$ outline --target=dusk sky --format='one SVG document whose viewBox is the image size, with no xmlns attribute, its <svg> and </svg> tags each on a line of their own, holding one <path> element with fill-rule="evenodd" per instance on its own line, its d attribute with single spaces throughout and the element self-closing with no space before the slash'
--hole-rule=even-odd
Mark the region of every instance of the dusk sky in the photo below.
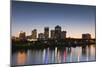
<svg viewBox="0 0 100 67">
<path fill-rule="evenodd" d="M 27 35 L 31 35 L 31 31 L 34 29 L 37 29 L 37 32 L 40 33 L 40 32 L 43 33 L 44 31 L 44 27 L 47 27 L 47 25 L 50 29 L 51 30 L 52 28 L 53 30 L 56 25 L 59 25 L 63 28 L 61 29 L 67 31 L 67 37 L 81 38 L 82 34 L 85 33 L 90 33 L 93 39 L 94 37 L 95 39 L 95 31 L 96 15 L 96 7 L 94 6 L 87 6 L 75 5 L 59 4 L 49 4 L 45 3 L 29 2 L 14 1 L 12 2 L 11 17 L 11 24 L 12 36 L 18 36 L 18 32 L 23 31 L 25 31 Z"/>
</svg>

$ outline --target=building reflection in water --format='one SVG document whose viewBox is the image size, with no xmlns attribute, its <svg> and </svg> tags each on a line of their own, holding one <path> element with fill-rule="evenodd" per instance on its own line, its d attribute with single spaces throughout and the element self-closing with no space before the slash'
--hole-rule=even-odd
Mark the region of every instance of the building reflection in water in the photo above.
<svg viewBox="0 0 100 67">
<path fill-rule="evenodd" d="M 92 54 L 95 55 L 92 53 L 90 52 L 95 50 L 94 49 L 94 47 L 93 49 L 91 45 L 90 47 L 88 46 L 80 46 L 82 47 L 78 47 L 72 48 L 74 47 L 59 48 L 55 47 L 57 48 L 51 49 L 47 48 L 43 50 L 43 60 L 42 60 L 44 64 L 52 63 L 56 63 L 69 62 L 75 62 L 78 61 L 76 62 L 85 61 L 89 61 L 89 52 L 91 57 Z M 89 48 L 90 48 L 90 49 L 89 50 Z M 94 53 L 95 53 L 96 52 L 94 52 Z"/>
<path fill-rule="evenodd" d="M 48 49 L 44 49 L 43 52 L 43 62 L 44 64 L 48 64 L 49 62 L 52 63 L 61 63 L 62 61 L 60 60 L 62 60 L 61 57 L 64 57 L 64 60 L 63 61 L 66 62 L 66 49 L 62 55 L 63 50 L 61 53 L 61 49 L 58 49 L 57 46 L 53 52 L 52 48 L 51 50 L 48 48 Z M 49 50 L 51 51 L 50 53 Z M 52 55 L 49 55 L 50 54 Z"/>
<path fill-rule="evenodd" d="M 67 47 L 69 48 L 65 48 L 67 49 L 67 53 L 70 54 L 71 52 L 71 47 Z"/>
<path fill-rule="evenodd" d="M 48 49 L 44 49 L 43 52 L 43 61 L 42 59 L 43 63 L 43 64 L 54 63 L 55 61 L 55 54 L 54 49 L 52 49 L 46 48 Z"/>
<path fill-rule="evenodd" d="M 70 62 L 72 62 L 72 61 L 73 57 L 72 59 L 73 55 L 73 50 L 74 52 L 73 48 L 71 48 L 70 59 L 69 63 Z"/>
<path fill-rule="evenodd" d="M 86 50 L 86 61 L 88 61 L 89 54 L 89 50 L 87 45 Z"/>
<path fill-rule="evenodd" d="M 67 53 L 67 60 L 66 58 L 67 61 L 65 62 L 70 62 L 71 60 L 71 54 L 72 56 L 71 51 L 71 47 L 66 47 Z"/>
<path fill-rule="evenodd" d="M 64 62 L 66 62 L 67 54 L 66 49 L 64 49 L 63 61 Z"/>
<path fill-rule="evenodd" d="M 60 48 L 57 48 L 56 52 L 57 50 L 56 54 L 57 52 L 56 57 L 57 64 L 58 63 L 62 63 L 63 59 L 63 55 L 64 49 Z"/>
<path fill-rule="evenodd" d="M 88 48 L 88 55 L 89 59 L 93 59 L 93 57 L 95 57 L 96 53 L 95 55 L 96 51 L 95 53 L 96 48 L 95 50 L 95 45 L 89 45 Z"/>
<path fill-rule="evenodd" d="M 27 56 L 25 51 L 19 51 L 17 55 L 17 64 L 20 65 L 24 65 L 26 61 L 26 58 Z"/>
<path fill-rule="evenodd" d="M 85 55 L 86 57 L 87 53 L 87 47 L 86 46 L 82 46 L 82 55 Z"/>
<path fill-rule="evenodd" d="M 44 65 L 45 57 L 46 49 L 44 49 L 43 52 L 43 63 Z"/>
<path fill-rule="evenodd" d="M 87 59 L 85 61 L 88 61 L 88 57 L 89 57 L 89 49 L 88 46 L 84 46 L 82 47 L 82 56 L 86 56 L 86 58 L 83 59 Z M 84 61 L 84 60 L 83 60 Z"/>
<path fill-rule="evenodd" d="M 50 58 L 52 63 L 54 63 L 55 55 L 54 57 L 55 53 L 54 55 L 54 48 L 51 52 L 51 58 Z"/>
<path fill-rule="evenodd" d="M 49 48 L 45 49 L 43 51 L 43 62 L 44 64 L 48 64 L 48 58 Z"/>
<path fill-rule="evenodd" d="M 61 63 L 61 53 L 59 49 L 57 52 L 57 63 Z"/>
<path fill-rule="evenodd" d="M 57 46 L 55 49 L 55 63 L 57 63 Z"/>
<path fill-rule="evenodd" d="M 58 48 L 59 47 L 51 48 L 47 48 L 40 50 L 35 49 L 33 50 L 21 50 L 15 53 L 17 54 L 13 55 L 14 57 L 15 55 L 14 59 L 15 59 L 13 63 L 17 65 L 21 65 L 32 64 L 42 64 L 57 63 L 70 62 L 74 62 L 87 61 L 91 61 L 95 60 L 95 49 L 96 49 L 94 45 L 90 45 L 88 46 L 84 46 L 72 47 Z"/>
<path fill-rule="evenodd" d="M 77 52 L 77 61 L 80 62 L 81 51 L 81 47 L 80 46 Z"/>
</svg>

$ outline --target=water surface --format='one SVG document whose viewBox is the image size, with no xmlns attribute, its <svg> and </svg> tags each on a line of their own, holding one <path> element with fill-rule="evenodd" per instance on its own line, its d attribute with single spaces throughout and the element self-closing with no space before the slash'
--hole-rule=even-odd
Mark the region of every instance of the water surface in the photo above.
<svg viewBox="0 0 100 67">
<path fill-rule="evenodd" d="M 96 53 L 95 49 L 96 49 L 95 45 L 89 45 L 91 46 L 87 46 L 81 47 L 83 46 L 73 47 L 58 48 L 57 47 L 53 48 L 38 49 L 33 49 L 23 50 L 19 50 L 15 52 L 12 53 L 12 63 L 11 61 L 12 65 L 25 65 L 34 64 L 32 65 L 39 64 L 44 64 L 59 63 L 63 63 L 67 62 L 65 63 L 74 62 L 89 61 L 94 61 L 96 60 L 96 56 L 95 53 L 96 55 L 95 51 Z"/>
</svg>

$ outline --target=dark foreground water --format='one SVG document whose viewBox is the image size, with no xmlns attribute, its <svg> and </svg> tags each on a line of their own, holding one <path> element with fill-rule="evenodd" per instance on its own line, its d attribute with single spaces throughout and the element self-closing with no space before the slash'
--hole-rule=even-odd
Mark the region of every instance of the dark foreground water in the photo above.
<svg viewBox="0 0 100 67">
<path fill-rule="evenodd" d="M 74 62 L 87 61 L 95 61 L 96 59 L 96 55 L 95 51 L 96 53 L 95 49 L 96 49 L 95 45 L 92 45 L 83 47 L 82 46 L 78 47 L 69 47 L 71 48 L 67 47 L 63 48 L 57 48 L 57 47 L 50 49 L 52 48 L 40 49 L 35 49 L 23 50 L 19 50 L 15 52 L 13 52 L 11 60 L 12 60 L 11 63 L 13 65 L 25 65 L 34 64 L 32 65 L 39 64 L 44 64 L 59 63 L 63 63 L 67 62 L 66 63 L 70 62 Z"/>
</svg>

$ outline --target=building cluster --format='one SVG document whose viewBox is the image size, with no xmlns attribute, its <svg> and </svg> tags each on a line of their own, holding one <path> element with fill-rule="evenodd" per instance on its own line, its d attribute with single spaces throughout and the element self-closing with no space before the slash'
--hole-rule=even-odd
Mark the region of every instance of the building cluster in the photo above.
<svg viewBox="0 0 100 67">
<path fill-rule="evenodd" d="M 22 31 L 19 33 L 19 39 L 23 40 L 26 39 L 31 40 L 42 39 L 46 40 L 44 39 L 50 39 L 48 38 L 55 39 L 65 39 L 66 37 L 66 31 L 62 31 L 61 28 L 62 27 L 58 25 L 54 27 L 56 28 L 53 30 L 49 30 L 49 27 L 45 27 L 44 29 L 44 33 L 37 33 L 37 29 L 32 30 L 31 35 L 27 36 L 26 37 L 26 33 Z"/>
<path fill-rule="evenodd" d="M 31 35 L 27 36 L 26 37 L 26 33 L 22 31 L 19 33 L 19 37 L 17 37 L 21 40 L 25 40 L 25 39 L 34 41 L 38 39 L 42 40 L 51 39 L 66 39 L 66 34 L 67 32 L 66 31 L 62 31 L 62 30 L 61 26 L 57 25 L 56 27 L 55 25 L 55 28 L 49 31 L 49 27 L 45 27 L 44 29 L 44 33 L 37 33 L 37 29 L 32 30 Z M 91 34 L 87 33 L 86 34 L 82 34 L 82 39 L 91 39 Z M 14 37 L 13 38 L 14 40 Z"/>
<path fill-rule="evenodd" d="M 39 39 L 49 39 L 47 38 L 56 39 L 65 39 L 66 37 L 66 31 L 62 31 L 61 28 L 62 27 L 58 25 L 54 27 L 56 28 L 55 29 L 50 31 L 50 38 L 49 35 L 49 27 L 45 27 L 44 29 L 44 33 L 39 33 L 38 36 Z"/>
<path fill-rule="evenodd" d="M 51 30 L 51 39 L 65 39 L 66 37 L 66 31 L 62 31 L 60 26 L 58 24 L 55 28 L 55 30 Z"/>
</svg>

